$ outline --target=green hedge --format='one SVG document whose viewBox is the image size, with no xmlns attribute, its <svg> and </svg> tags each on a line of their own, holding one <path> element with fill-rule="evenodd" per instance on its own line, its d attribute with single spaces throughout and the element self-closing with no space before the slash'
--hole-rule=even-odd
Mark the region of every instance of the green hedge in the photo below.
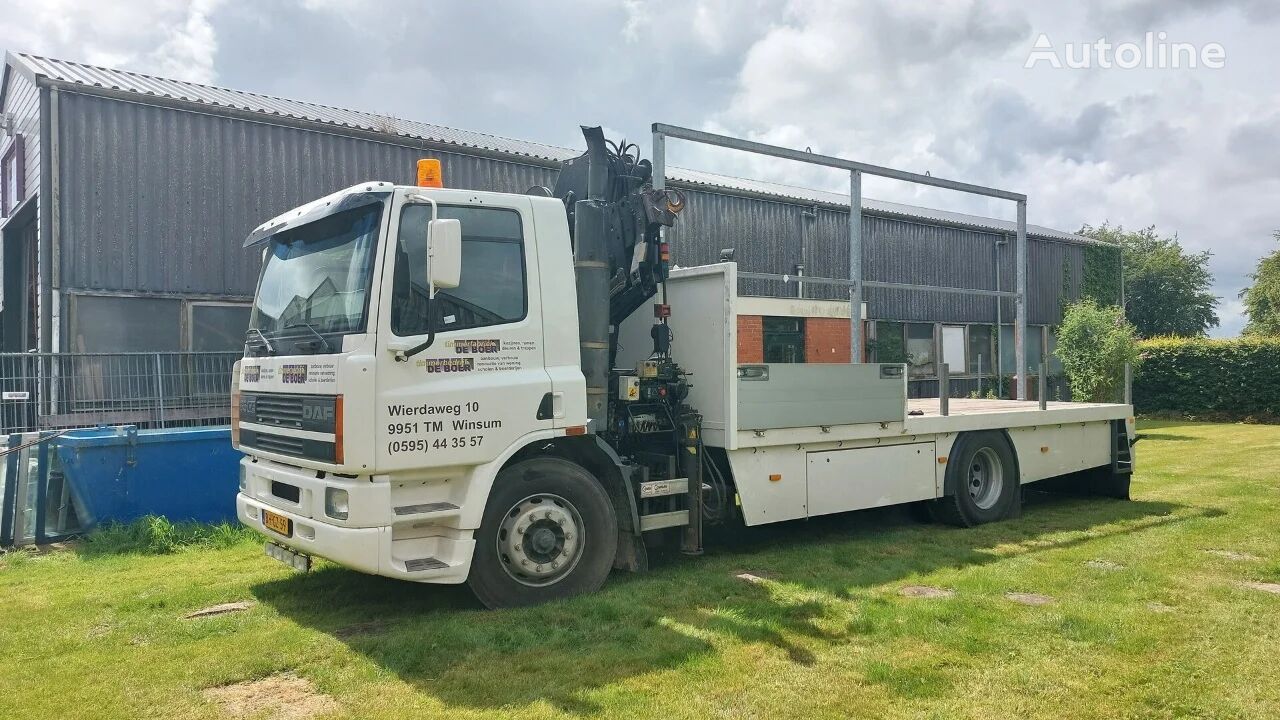
<svg viewBox="0 0 1280 720">
<path fill-rule="evenodd" d="M 1144 358 L 1134 378 L 1133 395 L 1135 410 L 1141 414 L 1273 422 L 1280 421 L 1280 337 L 1214 340 L 1202 338 L 1159 338 L 1142 341 L 1140 347 Z"/>
</svg>

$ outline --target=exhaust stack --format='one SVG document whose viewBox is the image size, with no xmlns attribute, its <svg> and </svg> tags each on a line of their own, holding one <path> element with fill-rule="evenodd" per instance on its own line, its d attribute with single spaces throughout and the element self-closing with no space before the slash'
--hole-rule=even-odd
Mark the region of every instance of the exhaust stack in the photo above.
<svg viewBox="0 0 1280 720">
<path fill-rule="evenodd" d="M 592 432 L 605 430 L 608 419 L 608 388 L 611 357 L 610 330 L 610 268 L 608 246 L 608 208 L 605 200 L 609 176 L 608 159 L 604 136 L 600 127 L 582 127 L 588 146 L 587 199 L 576 201 L 574 211 L 574 262 L 578 302 L 581 357 L 581 367 L 586 380 L 587 414 Z"/>
</svg>

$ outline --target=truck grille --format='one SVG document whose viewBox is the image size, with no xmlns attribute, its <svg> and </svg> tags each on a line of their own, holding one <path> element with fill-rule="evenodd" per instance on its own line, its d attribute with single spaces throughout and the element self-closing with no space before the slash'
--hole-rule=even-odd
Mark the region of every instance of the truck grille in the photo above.
<svg viewBox="0 0 1280 720">
<path fill-rule="evenodd" d="M 294 429 L 330 433 L 335 432 L 337 400 L 335 396 L 245 392 L 240 395 L 240 421 Z"/>
<path fill-rule="evenodd" d="M 280 435 L 241 428 L 240 433 L 240 447 L 260 449 L 267 452 L 328 462 L 336 462 L 336 447 L 334 442 Z"/>
</svg>

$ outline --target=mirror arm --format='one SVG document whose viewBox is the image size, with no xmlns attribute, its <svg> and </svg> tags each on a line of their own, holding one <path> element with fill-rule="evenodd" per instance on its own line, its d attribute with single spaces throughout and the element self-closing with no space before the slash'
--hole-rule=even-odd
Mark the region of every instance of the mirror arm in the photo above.
<svg viewBox="0 0 1280 720">
<path fill-rule="evenodd" d="M 434 342 L 436 336 L 433 308 L 428 303 L 428 331 L 427 338 L 421 343 L 414 347 L 396 352 L 395 359 L 398 362 L 405 362 L 411 357 L 431 347 Z"/>
</svg>

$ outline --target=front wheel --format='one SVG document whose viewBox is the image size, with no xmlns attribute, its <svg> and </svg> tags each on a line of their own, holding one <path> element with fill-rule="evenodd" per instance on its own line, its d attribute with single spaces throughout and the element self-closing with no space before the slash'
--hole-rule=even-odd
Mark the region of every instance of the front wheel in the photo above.
<svg viewBox="0 0 1280 720">
<path fill-rule="evenodd" d="M 523 461 L 502 470 L 496 478 L 476 538 L 476 545 L 468 582 L 477 598 L 489 608 L 531 605 L 597 590 L 604 582 L 613 564 L 617 541 L 617 522 L 610 499 L 598 481 L 581 466 L 561 458 L 541 457 Z"/>
</svg>

